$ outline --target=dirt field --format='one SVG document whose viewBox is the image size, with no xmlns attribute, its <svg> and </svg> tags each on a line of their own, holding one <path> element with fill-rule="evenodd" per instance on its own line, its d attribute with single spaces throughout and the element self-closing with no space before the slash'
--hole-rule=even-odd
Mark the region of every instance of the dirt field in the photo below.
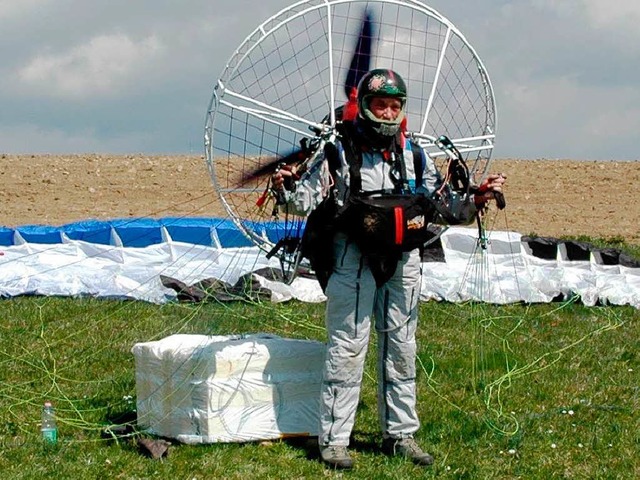
<svg viewBox="0 0 640 480">
<path fill-rule="evenodd" d="M 32 224 L 58 225 L 80 220 L 134 217 L 195 216 L 226 216 L 215 193 L 204 161 L 200 156 L 90 155 L 6 155 L 0 155 L 0 226 L 13 226 Z M 490 214 L 492 229 L 547 236 L 586 235 L 603 238 L 620 237 L 633 244 L 640 244 L 640 205 L 637 200 L 640 193 L 640 162 L 607 162 L 552 160 L 494 160 L 491 171 L 507 173 L 508 179 L 505 194 L 509 207 L 503 212 Z"/>
</svg>

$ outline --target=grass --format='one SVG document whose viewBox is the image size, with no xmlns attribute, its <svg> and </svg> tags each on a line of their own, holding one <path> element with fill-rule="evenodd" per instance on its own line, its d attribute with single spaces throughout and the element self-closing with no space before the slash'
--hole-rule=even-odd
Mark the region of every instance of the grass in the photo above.
<svg viewBox="0 0 640 480">
<path fill-rule="evenodd" d="M 317 462 L 312 442 L 298 441 L 201 446 L 173 445 L 168 459 L 154 460 L 141 456 L 132 440 L 115 440 L 102 437 L 103 427 L 130 414 L 135 407 L 135 372 L 131 348 L 134 343 L 162 338 L 173 333 L 231 334 L 263 331 L 296 338 L 323 339 L 322 306 L 296 303 L 171 304 L 160 306 L 139 302 L 33 297 L 24 297 L 0 302 L 0 469 L 7 478 L 174 478 L 407 478 L 411 476 L 457 478 L 627 478 L 639 477 L 638 379 L 640 342 L 639 311 L 629 307 L 585 307 L 579 304 L 509 305 L 427 303 L 421 305 L 419 339 L 419 409 L 423 425 L 416 438 L 437 458 L 434 466 L 427 470 L 379 454 L 375 399 L 375 351 L 369 352 L 362 396 L 352 444 L 357 464 L 353 472 L 331 472 Z M 43 446 L 38 432 L 40 409 L 45 399 L 52 399 L 58 411 L 60 441 L 56 447 Z"/>
</svg>

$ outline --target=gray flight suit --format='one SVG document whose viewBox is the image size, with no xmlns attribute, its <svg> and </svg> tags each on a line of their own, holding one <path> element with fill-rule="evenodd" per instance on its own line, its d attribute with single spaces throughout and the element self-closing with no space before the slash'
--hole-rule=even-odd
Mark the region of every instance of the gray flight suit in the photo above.
<svg viewBox="0 0 640 480">
<path fill-rule="evenodd" d="M 378 289 L 366 258 L 346 234 L 338 232 L 334 238 L 334 269 L 327 286 L 326 325 L 328 335 L 321 393 L 319 445 L 347 446 L 354 424 L 371 326 L 373 319 L 378 337 L 378 407 L 380 427 L 385 437 L 398 438 L 412 436 L 420 426 L 416 410 L 416 340 L 417 316 L 421 277 L 421 261 L 418 249 L 403 253 L 394 275 Z M 294 192 L 287 192 L 288 201 L 299 214 L 309 214 L 333 187 L 339 208 L 347 199 L 349 187 L 349 169 L 342 146 L 337 142 L 340 164 L 333 176 L 329 173 L 328 161 L 319 157 L 297 183 Z M 379 152 L 364 152 L 360 172 L 363 191 L 393 190 L 394 185 L 390 175 L 391 164 Z M 440 178 L 432 161 L 426 155 L 423 178 L 416 188 L 412 150 L 408 144 L 403 153 L 407 180 L 416 193 L 431 193 L 440 185 Z"/>
<path fill-rule="evenodd" d="M 362 256 L 358 247 L 343 234 L 337 234 L 334 245 L 335 251 L 334 270 L 327 285 L 326 324 L 328 336 L 321 396 L 319 444 L 347 446 L 354 423 L 371 326 L 373 318 L 378 338 L 378 409 L 380 428 L 385 436 L 396 438 L 412 435 L 419 427 L 416 405 L 415 369 L 417 314 L 421 275 L 421 264 L 418 250 L 404 253 L 393 277 L 378 289 L 366 259 Z"/>
</svg>

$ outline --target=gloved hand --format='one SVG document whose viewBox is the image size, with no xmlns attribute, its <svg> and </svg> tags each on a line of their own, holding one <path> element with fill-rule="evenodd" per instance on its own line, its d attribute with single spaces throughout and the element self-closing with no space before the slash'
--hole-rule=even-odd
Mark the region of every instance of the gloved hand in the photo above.
<svg viewBox="0 0 640 480">
<path fill-rule="evenodd" d="M 297 170 L 297 166 L 293 165 L 283 165 L 278 168 L 271 178 L 271 188 L 275 191 L 280 192 L 285 189 L 290 189 L 292 182 L 298 178 Z"/>
<path fill-rule="evenodd" d="M 495 199 L 499 209 L 505 208 L 506 204 L 503 193 L 503 187 L 507 177 L 502 173 L 497 174 L 489 174 L 484 180 L 478 188 L 475 194 L 474 199 L 477 206 L 482 206 L 491 199 Z"/>
</svg>

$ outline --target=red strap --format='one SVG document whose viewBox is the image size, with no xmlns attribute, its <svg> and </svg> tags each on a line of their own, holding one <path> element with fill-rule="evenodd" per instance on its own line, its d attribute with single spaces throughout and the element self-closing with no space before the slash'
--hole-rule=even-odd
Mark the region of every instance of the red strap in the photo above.
<svg viewBox="0 0 640 480">
<path fill-rule="evenodd" d="M 344 107 L 343 111 L 343 115 L 342 119 L 345 121 L 351 121 L 355 120 L 358 114 L 357 90 L 356 87 L 352 87 L 349 98 Z"/>
<path fill-rule="evenodd" d="M 403 245 L 404 222 L 403 213 L 403 209 L 400 207 L 394 207 L 395 221 L 395 244 L 399 246 Z"/>
<path fill-rule="evenodd" d="M 258 207 L 262 207 L 264 204 L 268 196 L 269 192 L 269 188 L 267 185 L 267 188 L 261 195 L 256 202 L 256 206 Z"/>
</svg>

